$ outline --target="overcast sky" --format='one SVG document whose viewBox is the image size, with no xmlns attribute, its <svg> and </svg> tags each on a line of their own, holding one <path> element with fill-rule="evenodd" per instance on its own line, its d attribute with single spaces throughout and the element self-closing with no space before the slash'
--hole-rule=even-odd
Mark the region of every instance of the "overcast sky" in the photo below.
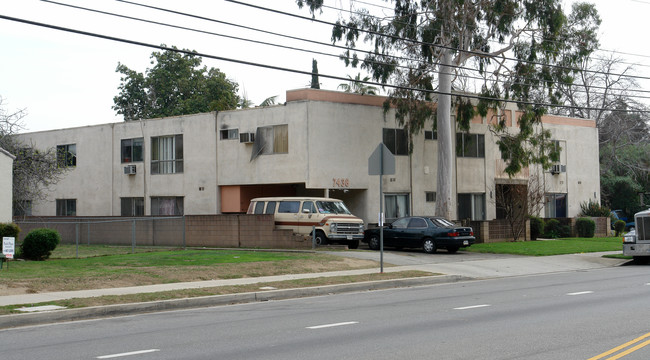
<svg viewBox="0 0 650 360">
<path fill-rule="evenodd" d="M 123 121 L 111 108 L 120 82 L 120 74 L 115 72 L 118 62 L 142 73 L 151 65 L 149 57 L 155 49 L 84 36 L 0 19 L 0 92 L 5 110 L 26 109 L 28 115 L 24 119 L 27 132 Z M 195 50 L 200 53 L 237 60 L 310 72 L 312 58 L 318 59 L 319 73 L 345 77 L 357 74 L 359 70 L 347 68 L 335 57 L 295 51 L 216 36 L 113 17 L 37 0 L 3 0 L 0 15 L 7 16 L 157 45 L 162 44 Z M 221 0 L 208 1 L 202 0 L 133 0 L 137 2 L 264 30 L 329 43 L 331 26 L 255 9 Z M 627 61 L 640 64 L 637 68 L 637 75 L 650 76 L 650 44 L 647 40 L 647 16 L 650 12 L 650 0 L 594 0 L 603 21 L 601 28 L 601 48 L 616 52 Z M 272 36 L 249 30 L 145 8 L 112 0 L 60 0 L 60 2 L 226 35 L 275 43 L 338 55 L 340 50 Z M 278 96 L 278 102 L 284 102 L 286 90 L 307 87 L 311 76 L 249 66 L 226 61 L 204 58 L 203 65 L 218 68 L 240 85 L 240 96 L 244 93 L 256 105 L 271 96 Z M 294 0 L 244 0 L 244 2 L 308 16 L 306 9 L 299 11 Z M 321 78 L 321 88 L 334 90 L 344 81 Z M 326 0 L 324 4 L 336 7 L 345 6 L 345 0 Z M 324 18 L 334 19 L 337 15 L 331 10 L 325 10 Z M 381 0 L 364 0 L 385 5 Z M 572 2 L 565 1 L 567 9 Z"/>
</svg>

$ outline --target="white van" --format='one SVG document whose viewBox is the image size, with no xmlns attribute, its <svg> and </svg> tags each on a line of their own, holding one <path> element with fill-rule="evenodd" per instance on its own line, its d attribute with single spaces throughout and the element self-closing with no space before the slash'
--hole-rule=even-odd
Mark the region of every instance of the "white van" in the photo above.
<svg viewBox="0 0 650 360">
<path fill-rule="evenodd" d="M 364 236 L 364 225 L 363 220 L 351 214 L 345 205 L 341 200 L 329 198 L 297 197 L 267 197 L 252 199 L 247 212 L 249 214 L 274 214 L 276 229 L 290 229 L 299 234 L 311 235 L 315 226 L 316 245 L 324 245 L 328 243 L 338 243 L 347 245 L 351 249 L 356 249 Z"/>
</svg>

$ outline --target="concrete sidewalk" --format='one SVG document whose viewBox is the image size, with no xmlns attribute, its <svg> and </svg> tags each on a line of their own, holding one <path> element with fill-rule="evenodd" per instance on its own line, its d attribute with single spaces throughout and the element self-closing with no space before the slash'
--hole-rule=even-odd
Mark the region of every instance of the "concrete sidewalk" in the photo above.
<svg viewBox="0 0 650 360">
<path fill-rule="evenodd" d="M 396 272 L 410 270 L 417 270 L 426 271 L 436 274 L 453 275 L 455 279 L 461 278 L 482 279 L 513 276 L 519 276 L 548 273 L 592 269 L 616 266 L 623 264 L 629 260 L 603 258 L 602 256 L 610 253 L 588 253 L 541 257 L 517 256 L 513 257 L 471 261 L 384 267 L 384 272 Z M 32 304 L 76 298 L 84 298 L 111 295 L 123 295 L 169 291 L 176 290 L 251 284 L 310 278 L 329 277 L 378 273 L 380 268 L 354 270 L 271 276 L 252 278 L 246 278 L 163 284 L 131 287 L 99 289 L 0 296 L 0 306 L 27 304 Z"/>
</svg>

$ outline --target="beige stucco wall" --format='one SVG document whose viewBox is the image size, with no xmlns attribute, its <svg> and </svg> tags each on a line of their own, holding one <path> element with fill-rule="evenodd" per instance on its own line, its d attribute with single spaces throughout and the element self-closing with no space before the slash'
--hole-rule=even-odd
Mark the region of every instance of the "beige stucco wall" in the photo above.
<svg viewBox="0 0 650 360">
<path fill-rule="evenodd" d="M 121 197 L 145 197 L 145 214 L 151 214 L 150 197 L 173 196 L 184 197 L 184 212 L 190 214 L 217 214 L 216 161 L 216 144 L 215 113 L 196 114 L 196 115 L 128 122 L 31 133 L 21 135 L 23 140 L 43 149 L 54 148 L 58 145 L 76 144 L 77 158 L 77 166 L 70 168 L 60 182 L 54 186 L 47 201 L 33 204 L 32 210 L 34 215 L 56 215 L 56 199 L 77 199 L 77 216 L 120 216 Z M 183 134 L 183 173 L 152 175 L 150 170 L 151 152 L 151 137 Z M 127 164 L 121 163 L 121 139 L 144 137 L 144 162 L 129 163 L 137 166 L 136 175 L 125 175 L 123 169 Z"/>
<path fill-rule="evenodd" d="M 14 156 L 8 152 L 1 148 L 0 149 L 0 223 L 7 223 L 12 221 L 12 190 L 13 166 Z"/>
</svg>

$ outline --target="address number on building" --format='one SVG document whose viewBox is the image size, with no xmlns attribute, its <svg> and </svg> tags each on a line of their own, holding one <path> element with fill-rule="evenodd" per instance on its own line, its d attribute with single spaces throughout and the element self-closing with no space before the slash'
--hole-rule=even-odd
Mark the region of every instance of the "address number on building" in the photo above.
<svg viewBox="0 0 650 360">
<path fill-rule="evenodd" d="M 350 187 L 350 180 L 347 178 L 333 178 L 333 187 L 345 188 Z"/>
</svg>

